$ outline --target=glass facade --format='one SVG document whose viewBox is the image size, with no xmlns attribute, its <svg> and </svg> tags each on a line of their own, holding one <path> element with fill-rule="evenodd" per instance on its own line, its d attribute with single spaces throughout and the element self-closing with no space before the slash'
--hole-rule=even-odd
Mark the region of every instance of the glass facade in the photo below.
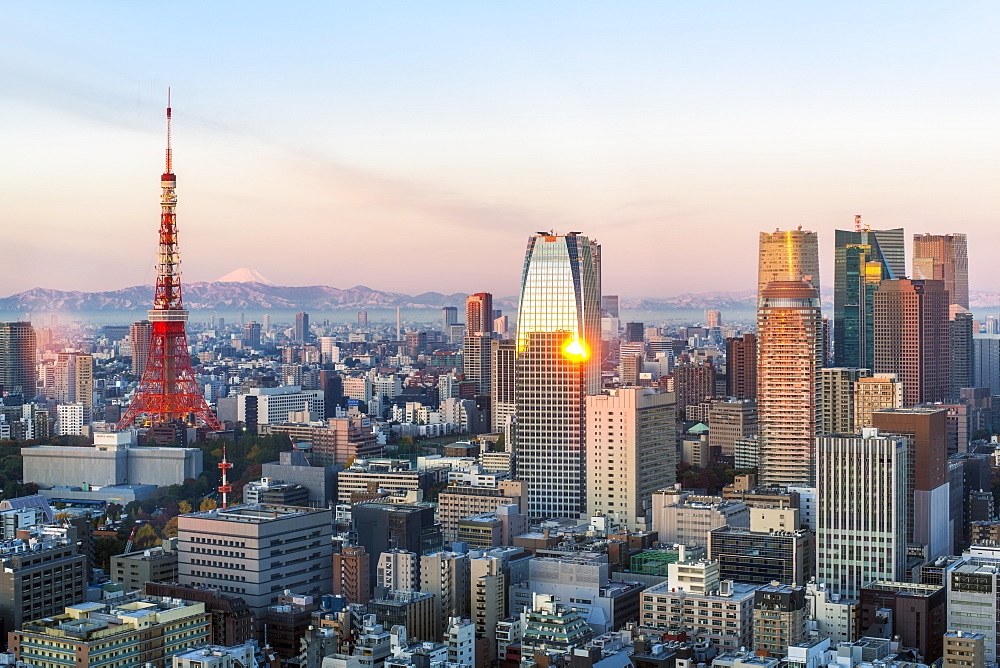
<svg viewBox="0 0 1000 668">
<path fill-rule="evenodd" d="M 537 235 L 529 239 L 524 268 L 519 306 L 515 369 L 515 403 L 517 419 L 518 476 L 528 487 L 528 514 L 532 517 L 577 517 L 586 511 L 584 438 L 585 420 L 585 396 L 600 392 L 600 302 L 598 272 L 599 247 L 586 237 L 571 233 L 567 235 Z M 587 354 L 578 354 L 581 346 Z"/>
</svg>

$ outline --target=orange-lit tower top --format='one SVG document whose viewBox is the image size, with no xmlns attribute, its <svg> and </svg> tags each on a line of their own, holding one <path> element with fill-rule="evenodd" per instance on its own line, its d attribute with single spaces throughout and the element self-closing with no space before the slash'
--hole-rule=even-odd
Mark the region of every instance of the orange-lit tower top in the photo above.
<svg viewBox="0 0 1000 668">
<path fill-rule="evenodd" d="M 176 180 L 172 164 L 172 113 L 168 89 L 168 105 L 166 109 L 166 144 L 165 167 L 161 180 L 159 243 L 156 286 L 153 307 L 148 313 L 148 319 L 152 324 L 148 356 L 140 385 L 127 411 L 118 424 L 117 429 L 125 429 L 137 421 L 143 426 L 172 423 L 202 424 L 215 431 L 221 431 L 222 427 L 202 395 L 195 379 L 186 337 L 185 324 L 189 314 L 183 305 L 182 298 L 176 217 Z"/>
</svg>

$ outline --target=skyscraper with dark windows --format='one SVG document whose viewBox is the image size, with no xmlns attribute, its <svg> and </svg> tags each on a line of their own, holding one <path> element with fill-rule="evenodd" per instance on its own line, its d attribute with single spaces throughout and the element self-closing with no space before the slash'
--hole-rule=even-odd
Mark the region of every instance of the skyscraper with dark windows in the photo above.
<svg viewBox="0 0 1000 668">
<path fill-rule="evenodd" d="M 905 270 L 904 230 L 900 228 L 888 230 L 867 230 L 857 231 L 835 230 L 834 299 L 834 366 L 854 368 L 871 368 L 874 351 L 874 329 L 873 296 L 881 280 L 903 278 Z"/>
<path fill-rule="evenodd" d="M 252 350 L 261 350 L 261 325 L 255 321 L 249 321 L 243 325 L 243 346 Z"/>
<path fill-rule="evenodd" d="M 728 396 L 744 399 L 755 400 L 757 396 L 757 336 L 753 333 L 746 333 L 740 338 L 726 338 L 726 372 L 727 392 Z"/>
<path fill-rule="evenodd" d="M 36 366 L 36 343 L 35 332 L 30 322 L 0 322 L 0 384 L 3 392 L 21 394 L 28 400 L 35 398 L 37 377 Z"/>
<path fill-rule="evenodd" d="M 304 312 L 300 312 L 295 314 L 295 322 L 293 334 L 295 342 L 305 342 L 311 339 L 309 318 L 309 314 Z"/>
<path fill-rule="evenodd" d="M 515 400 L 518 448 L 517 474 L 528 487 L 528 512 L 531 517 L 576 517 L 586 512 L 584 435 L 586 396 L 600 393 L 600 303 L 596 243 L 578 233 L 559 235 L 549 232 L 529 237 L 523 273 L 519 305 L 515 368 Z"/>
<path fill-rule="evenodd" d="M 131 368 L 132 374 L 141 377 L 143 374 L 148 356 L 152 332 L 152 323 L 147 320 L 141 320 L 133 323 L 130 327 L 130 338 L 132 353 L 132 359 Z"/>
</svg>

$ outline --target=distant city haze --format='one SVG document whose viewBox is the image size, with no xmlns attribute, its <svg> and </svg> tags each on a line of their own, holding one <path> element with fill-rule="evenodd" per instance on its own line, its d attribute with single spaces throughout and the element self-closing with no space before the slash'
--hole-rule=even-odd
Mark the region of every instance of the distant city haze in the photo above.
<svg viewBox="0 0 1000 668">
<path fill-rule="evenodd" d="M 150 283 L 154 275 L 166 88 L 173 87 L 179 230 L 185 283 L 213 280 L 240 266 L 252 267 L 278 285 L 368 286 L 382 291 L 517 294 L 527 238 L 538 230 L 580 231 L 603 245 L 603 293 L 657 297 L 712 290 L 752 290 L 756 283 L 757 233 L 801 226 L 819 233 L 822 284 L 832 285 L 833 229 L 851 229 L 855 213 L 874 229 L 905 228 L 908 254 L 912 233 L 968 233 L 971 290 L 995 291 L 990 258 L 1000 246 L 995 182 L 1000 163 L 996 129 L 999 5 L 964 3 L 568 3 L 312 3 L 290 8 L 256 1 L 231 6 L 178 1 L 169 5 L 26 2 L 6 8 L 3 44 L 0 187 L 5 262 L 0 270 L 0 297 L 33 288 L 100 291 Z"/>
</svg>

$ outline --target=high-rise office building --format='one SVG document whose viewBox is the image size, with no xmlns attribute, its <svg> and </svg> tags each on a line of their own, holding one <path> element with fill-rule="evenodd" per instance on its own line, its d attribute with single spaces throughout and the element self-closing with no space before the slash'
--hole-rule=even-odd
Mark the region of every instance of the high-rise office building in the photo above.
<svg viewBox="0 0 1000 668">
<path fill-rule="evenodd" d="M 601 300 L 601 305 L 602 313 L 612 318 L 619 318 L 620 314 L 620 297 L 617 295 L 602 295 Z"/>
<path fill-rule="evenodd" d="M 491 409 L 491 429 L 508 435 L 511 420 L 515 414 L 515 340 L 491 340 L 491 375 L 490 379 Z"/>
<path fill-rule="evenodd" d="M 974 356 L 974 367 L 973 371 L 974 387 L 983 387 L 990 388 L 991 395 L 1000 395 L 1000 334 L 978 334 L 973 338 Z"/>
<path fill-rule="evenodd" d="M 476 293 L 468 297 L 466 303 L 466 328 L 468 334 L 493 334 L 493 299 L 491 293 Z"/>
<path fill-rule="evenodd" d="M 255 321 L 249 321 L 243 325 L 243 347 L 252 350 L 261 350 L 261 337 L 262 329 L 260 324 Z"/>
<path fill-rule="evenodd" d="M 515 369 L 515 396 L 518 443 L 517 476 L 528 484 L 529 505 L 528 512 L 530 517 L 555 517 L 578 516 L 586 511 L 584 434 L 586 397 L 600 392 L 600 299 L 594 253 L 589 239 L 576 233 L 561 235 L 543 233 L 529 238 L 523 274 L 519 306 Z"/>
<path fill-rule="evenodd" d="M 951 378 L 949 400 L 956 401 L 960 398 L 962 388 L 974 387 L 974 371 L 973 317 L 971 313 L 967 311 L 961 311 L 953 314 L 949 324 L 950 360 L 950 374 Z"/>
<path fill-rule="evenodd" d="M 715 327 L 721 327 L 723 323 L 722 318 L 721 311 L 717 310 L 706 310 L 705 314 L 706 322 L 706 327 L 710 328 Z"/>
<path fill-rule="evenodd" d="M 645 327 L 644 323 L 640 322 L 630 322 L 625 324 L 625 341 L 628 343 L 641 343 L 644 341 Z"/>
<path fill-rule="evenodd" d="M 905 437 L 883 434 L 871 427 L 859 435 L 824 436 L 817 439 L 815 458 L 817 486 L 817 581 L 826 585 L 830 592 L 855 599 L 864 585 L 875 579 L 903 581 L 906 562 L 907 531 L 906 500 L 908 445 Z"/>
<path fill-rule="evenodd" d="M 757 336 L 753 333 L 746 333 L 740 338 L 726 338 L 726 372 L 727 394 L 732 397 L 749 400 L 755 400 L 757 396 Z"/>
<path fill-rule="evenodd" d="M 36 392 L 36 345 L 35 332 L 30 322 L 0 322 L 0 387 L 4 392 L 23 394 L 26 399 L 34 399 Z"/>
<path fill-rule="evenodd" d="M 141 320 L 133 323 L 129 329 L 129 335 L 132 352 L 132 359 L 131 370 L 132 374 L 141 377 L 144 371 L 149 352 L 152 329 L 152 322 L 147 320 Z"/>
<path fill-rule="evenodd" d="M 949 527 L 948 429 L 949 409 L 942 407 L 917 407 L 879 410 L 871 414 L 872 425 L 880 431 L 907 437 L 909 451 L 906 496 L 906 515 L 907 541 L 926 546 L 930 558 L 952 554 L 952 533 Z"/>
<path fill-rule="evenodd" d="M 676 475 L 676 444 L 674 395 L 647 388 L 619 388 L 606 394 L 586 397 L 587 509 L 589 516 L 606 515 L 616 525 L 630 531 L 648 530 L 652 511 L 652 495 L 657 490 L 674 484 Z"/>
<path fill-rule="evenodd" d="M 913 251 L 912 256 L 913 278 L 917 280 L 944 280 L 944 288 L 949 294 L 949 304 L 957 304 L 965 309 L 969 309 L 968 267 L 967 238 L 965 234 L 958 233 L 945 235 L 917 234 L 913 236 Z"/>
<path fill-rule="evenodd" d="M 867 369 L 828 367 L 820 370 L 821 404 L 820 434 L 849 434 L 855 431 L 854 417 L 855 389 L 858 380 L 870 376 L 871 372 Z"/>
<path fill-rule="evenodd" d="M 797 281 L 804 279 L 809 282 L 819 291 L 820 284 L 818 244 L 818 235 L 814 232 L 802 230 L 801 226 L 795 230 L 780 231 L 776 229 L 773 233 L 761 232 L 759 239 L 758 298 L 767 284 L 772 281 Z"/>
<path fill-rule="evenodd" d="M 446 333 L 450 332 L 450 326 L 458 323 L 457 316 L 458 308 L 453 306 L 446 306 L 441 309 L 442 317 L 442 331 Z"/>
<path fill-rule="evenodd" d="M 834 313 L 834 364 L 841 367 L 870 368 L 872 363 L 874 330 L 873 307 L 873 295 L 881 280 L 903 278 L 905 270 L 904 232 L 902 228 L 887 230 L 835 231 Z"/>
<path fill-rule="evenodd" d="M 942 402 L 947 400 L 951 389 L 949 316 L 948 297 L 943 280 L 883 280 L 874 296 L 875 330 L 874 371 L 881 373 L 896 373 L 903 383 L 904 405 L 911 406 L 926 402 Z"/>
<path fill-rule="evenodd" d="M 311 339 L 311 336 L 309 320 L 309 314 L 304 312 L 300 312 L 295 314 L 295 322 L 293 334 L 293 337 L 296 342 L 305 342 Z"/>
<path fill-rule="evenodd" d="M 807 281 L 800 279 L 793 281 L 772 281 L 761 291 L 757 313 L 758 367 L 757 393 L 760 441 L 760 478 L 762 483 L 786 486 L 812 486 L 814 478 L 813 463 L 814 439 L 817 434 L 820 413 L 819 380 L 823 349 L 820 304 L 818 289 Z"/>
</svg>

